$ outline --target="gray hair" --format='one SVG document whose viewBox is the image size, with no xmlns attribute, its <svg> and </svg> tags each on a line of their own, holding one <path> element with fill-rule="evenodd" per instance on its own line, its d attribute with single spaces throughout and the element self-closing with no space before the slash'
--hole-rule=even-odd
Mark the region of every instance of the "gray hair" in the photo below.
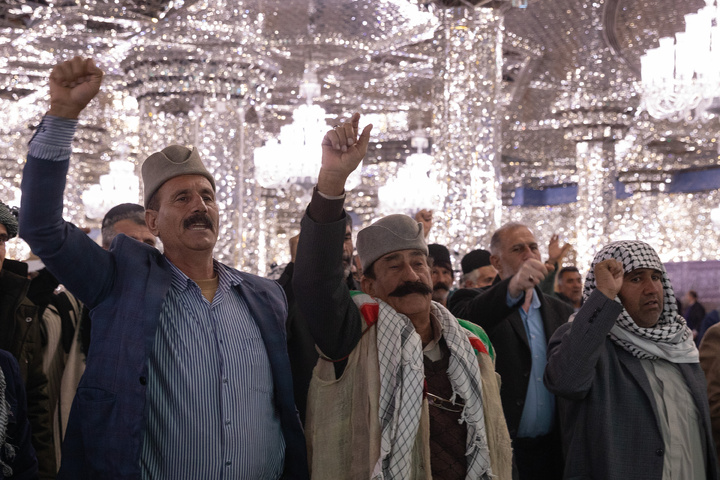
<svg viewBox="0 0 720 480">
<path fill-rule="evenodd" d="M 143 207 L 137 204 L 127 203 L 115 206 L 109 210 L 103 219 L 101 228 L 102 244 L 103 248 L 109 248 L 117 233 L 114 228 L 115 224 L 123 220 L 130 220 L 140 226 L 146 226 L 145 215 L 145 211 Z"/>
<path fill-rule="evenodd" d="M 502 239 L 502 237 L 505 232 L 519 228 L 526 228 L 530 230 L 527 226 L 521 223 L 517 222 L 510 222 L 503 225 L 497 230 L 493 234 L 491 239 L 490 248 L 491 254 L 497 256 L 500 254 Z"/>
<path fill-rule="evenodd" d="M 471 283 L 475 284 L 479 278 L 480 274 L 479 269 L 478 267 L 470 272 L 463 274 L 461 278 L 461 283 L 462 281 L 461 287 L 465 286 L 467 282 L 471 282 Z"/>
</svg>

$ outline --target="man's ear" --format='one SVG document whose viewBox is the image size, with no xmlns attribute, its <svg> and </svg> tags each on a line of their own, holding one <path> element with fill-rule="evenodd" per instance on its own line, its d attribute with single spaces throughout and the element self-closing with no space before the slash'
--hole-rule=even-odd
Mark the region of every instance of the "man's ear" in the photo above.
<svg viewBox="0 0 720 480">
<path fill-rule="evenodd" d="M 498 274 L 500 274 L 502 270 L 501 267 L 502 265 L 501 261 L 499 257 L 495 255 L 491 255 L 490 258 L 491 265 L 497 270 Z"/>
<path fill-rule="evenodd" d="M 374 293 L 374 286 L 375 280 L 363 275 L 361 279 L 361 288 L 363 292 L 371 296 L 375 296 Z"/>
<path fill-rule="evenodd" d="M 154 210 L 146 209 L 145 214 L 145 219 L 147 226 L 151 233 L 157 237 L 159 236 L 157 225 L 157 218 L 158 212 Z"/>
</svg>

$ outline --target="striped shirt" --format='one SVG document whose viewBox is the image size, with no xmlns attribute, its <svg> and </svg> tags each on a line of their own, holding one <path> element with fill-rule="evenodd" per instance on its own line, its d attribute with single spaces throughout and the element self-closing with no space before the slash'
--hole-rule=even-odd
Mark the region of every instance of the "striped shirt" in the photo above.
<svg viewBox="0 0 720 480">
<path fill-rule="evenodd" d="M 171 287 L 165 299 L 149 361 L 148 387 L 147 391 L 148 413 L 141 456 L 142 479 L 175 478 L 219 479 L 276 479 L 282 475 L 285 445 L 278 416 L 275 412 L 272 375 L 269 361 L 260 332 L 243 299 L 233 286 L 243 281 L 235 272 L 215 261 L 215 270 L 219 277 L 218 289 L 211 304 L 204 298 L 198 285 L 171 264 L 173 275 Z"/>
</svg>

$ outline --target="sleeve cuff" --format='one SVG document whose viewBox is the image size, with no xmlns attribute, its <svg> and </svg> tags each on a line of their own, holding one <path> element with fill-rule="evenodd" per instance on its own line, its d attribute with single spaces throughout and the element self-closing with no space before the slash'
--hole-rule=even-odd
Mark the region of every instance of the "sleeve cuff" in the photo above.
<svg viewBox="0 0 720 480">
<path fill-rule="evenodd" d="M 46 115 L 42 120 L 31 140 L 30 139 L 28 154 L 36 158 L 53 161 L 65 161 L 69 159 L 72 151 L 72 141 L 77 128 L 78 123 L 78 119 L 70 119 Z"/>
<path fill-rule="evenodd" d="M 518 296 L 514 298 L 510 296 L 509 289 L 506 294 L 506 304 L 508 307 L 512 307 L 519 303 L 522 299 L 524 296 L 525 292 L 521 292 Z"/>
<path fill-rule="evenodd" d="M 315 187 L 313 191 L 313 195 L 310 203 L 308 207 L 307 213 L 311 219 L 317 223 L 331 223 L 340 220 L 344 215 L 343 209 L 345 194 L 338 196 L 329 196 L 322 193 Z"/>
</svg>

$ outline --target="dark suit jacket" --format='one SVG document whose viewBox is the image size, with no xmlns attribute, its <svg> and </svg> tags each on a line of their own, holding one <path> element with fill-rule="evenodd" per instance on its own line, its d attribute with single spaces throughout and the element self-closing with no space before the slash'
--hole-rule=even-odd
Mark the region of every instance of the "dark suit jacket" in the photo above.
<svg viewBox="0 0 720 480">
<path fill-rule="evenodd" d="M 23 200 L 20 220 L 22 236 L 55 276 L 92 310 L 92 338 L 86 367 L 73 403 L 64 442 L 62 464 L 58 478 L 77 479 L 89 478 L 140 479 L 140 458 L 146 415 L 146 394 L 149 356 L 152 350 L 157 326 L 165 297 L 170 287 L 172 276 L 169 264 L 158 250 L 122 235 L 117 236 L 109 252 L 102 249 L 80 230 L 62 219 L 63 195 L 69 161 L 49 161 L 28 157 L 22 181 Z M 291 372 L 286 343 L 285 324 L 287 313 L 285 295 L 277 282 L 240 272 L 243 281 L 236 288 L 245 301 L 260 330 L 272 371 L 276 406 L 286 444 L 285 459 L 285 478 L 308 478 L 305 440 L 293 399 Z"/>
<path fill-rule="evenodd" d="M 501 375 L 501 396 L 504 412 L 511 438 L 516 436 L 525 402 L 532 363 L 531 352 L 526 333 L 519 310 L 522 300 L 514 307 L 508 307 L 506 303 L 507 290 L 510 279 L 506 279 L 485 290 L 473 289 L 460 289 L 451 298 L 449 309 L 456 317 L 476 323 L 485 329 L 496 352 L 496 371 Z M 557 299 L 543 294 L 537 287 L 534 293 L 539 296 L 541 303 L 541 313 L 546 339 L 550 338 L 557 328 L 564 323 L 573 312 L 572 307 Z"/>
<path fill-rule="evenodd" d="M 5 381 L 4 399 L 9 407 L 8 421 L 4 431 L 0 431 L 0 437 L 4 439 L 0 445 L 0 459 L 12 468 L 13 472 L 12 479 L 17 480 L 30 480 L 38 478 L 38 463 L 31 439 L 31 430 L 28 415 L 26 395 L 17 360 L 8 351 L 0 350 L 0 365 Z M 15 450 L 11 458 L 2 443 L 7 443 L 13 446 Z M 0 480 L 7 478 L 0 467 Z"/>
<path fill-rule="evenodd" d="M 566 455 L 565 478 L 609 480 L 619 479 L 648 480 L 662 480 L 664 444 L 656 418 L 657 409 L 648 379 L 639 360 L 610 340 L 607 335 L 622 309 L 621 305 L 596 290 L 592 293 L 572 322 L 559 328 L 550 341 L 545 379 L 548 389 L 558 397 L 564 447 Z M 718 471 L 712 439 L 705 380 L 699 364 L 678 364 L 698 410 L 701 435 L 707 455 L 707 479 L 717 479 Z"/>
</svg>

